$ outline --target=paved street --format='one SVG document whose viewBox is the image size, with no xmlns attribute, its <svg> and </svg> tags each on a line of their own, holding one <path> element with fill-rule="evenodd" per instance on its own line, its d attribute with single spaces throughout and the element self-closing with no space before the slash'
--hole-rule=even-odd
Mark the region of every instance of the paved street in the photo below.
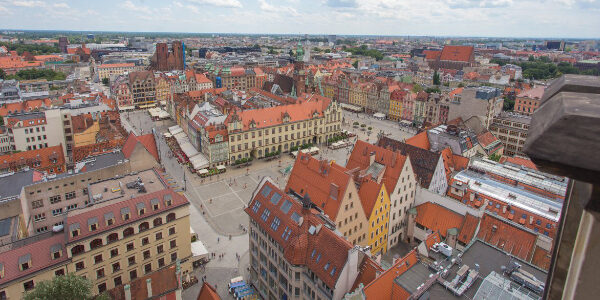
<svg viewBox="0 0 600 300">
<path fill-rule="evenodd" d="M 281 170 L 293 164 L 294 158 L 284 153 L 281 158 L 268 162 L 261 160 L 255 160 L 249 168 L 228 167 L 226 173 L 206 178 L 201 178 L 178 163 L 176 159 L 168 155 L 169 149 L 162 134 L 175 124 L 172 120 L 152 121 L 147 111 L 137 111 L 122 114 L 121 118 L 127 131 L 132 130 L 137 134 L 147 134 L 154 129 L 162 164 L 179 191 L 185 186 L 185 195 L 191 203 L 190 210 L 190 224 L 209 252 L 217 254 L 204 267 L 198 268 L 193 272 L 200 280 L 205 274 L 209 283 L 216 286 L 219 294 L 225 299 L 234 299 L 228 294 L 226 286 L 230 278 L 242 275 L 247 278 L 246 270 L 249 265 L 248 234 L 242 229 L 248 227 L 249 219 L 243 210 L 246 206 L 259 182 L 265 176 L 272 177 L 283 189 L 288 178 L 282 174 Z M 414 135 L 408 131 L 400 131 L 397 122 L 377 120 L 363 114 L 358 115 L 344 112 L 345 122 L 342 128 L 354 132 L 358 135 L 350 141 L 354 141 L 358 138 L 375 142 L 379 131 L 390 133 L 393 138 L 404 139 Z M 323 145 L 317 157 L 331 159 L 344 166 L 353 147 L 334 150 L 328 149 Z M 201 285 L 197 284 L 183 292 L 184 299 L 196 299 Z M 372 134 L 351 127 L 354 120 L 373 127 Z M 219 258 L 219 254 L 224 254 L 223 258 Z M 240 255 L 239 262 L 235 254 Z"/>
</svg>

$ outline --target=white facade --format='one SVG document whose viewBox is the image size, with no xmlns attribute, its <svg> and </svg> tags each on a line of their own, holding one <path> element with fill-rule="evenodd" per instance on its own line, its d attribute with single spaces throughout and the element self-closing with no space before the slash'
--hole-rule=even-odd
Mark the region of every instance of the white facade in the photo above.
<svg viewBox="0 0 600 300">
<path fill-rule="evenodd" d="M 406 236 L 407 213 L 410 208 L 413 207 L 416 194 L 417 183 L 409 156 L 407 157 L 395 187 L 393 191 L 390 192 L 390 204 L 388 232 L 388 250 L 402 240 L 405 240 Z"/>
</svg>

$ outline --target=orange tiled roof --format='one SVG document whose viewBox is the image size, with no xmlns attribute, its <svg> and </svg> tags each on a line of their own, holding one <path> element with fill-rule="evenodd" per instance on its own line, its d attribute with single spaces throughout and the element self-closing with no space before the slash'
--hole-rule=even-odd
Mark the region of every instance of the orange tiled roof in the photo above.
<svg viewBox="0 0 600 300">
<path fill-rule="evenodd" d="M 0 69 L 17 69 L 22 68 L 39 67 L 43 65 L 43 62 L 37 61 L 25 61 L 21 58 L 23 57 L 15 56 L 3 56 L 5 57 L 0 57 Z"/>
<path fill-rule="evenodd" d="M 123 146 L 122 151 L 125 157 L 129 158 L 133 152 L 138 142 L 158 161 L 160 160 L 155 140 L 153 134 L 151 133 L 145 135 L 137 136 L 132 132 L 131 132 Z"/>
<path fill-rule="evenodd" d="M 383 177 L 387 191 L 391 193 L 395 188 L 407 158 L 407 156 L 401 154 L 385 148 L 370 144 L 361 140 L 358 140 L 355 145 L 347 163 L 346 167 L 350 170 L 357 168 L 364 171 L 370 167 L 370 155 L 373 151 L 375 156 L 374 161 L 385 166 Z"/>
<path fill-rule="evenodd" d="M 462 88 L 457 88 L 453 90 L 449 93 L 450 98 L 453 98 L 455 95 L 460 94 L 463 92 L 464 88 L 460 87 Z"/>
<path fill-rule="evenodd" d="M 438 204 L 427 202 L 416 207 L 417 213 L 416 222 L 434 231 L 438 231 L 443 237 L 446 237 L 448 230 L 452 228 L 459 230 L 462 226 L 464 220 L 463 216 Z"/>
<path fill-rule="evenodd" d="M 524 260 L 529 261 L 532 256 L 537 237 L 534 233 L 529 232 L 519 228 L 495 217 L 485 213 L 482 217 L 478 234 L 478 238 L 491 245 L 507 252 Z"/>
<path fill-rule="evenodd" d="M 424 241 L 427 248 L 428 249 L 430 249 L 434 244 L 442 242 L 441 236 L 440 236 L 439 232 L 435 231 L 435 232 L 428 234 L 428 235 Z"/>
<path fill-rule="evenodd" d="M 532 258 L 531 263 L 547 271 L 548 271 L 550 266 L 551 260 L 551 254 L 547 251 L 539 247 L 536 247 Z"/>
<path fill-rule="evenodd" d="M 83 114 L 75 116 L 71 118 L 73 130 L 74 133 L 79 133 L 83 132 L 89 128 L 94 124 L 94 121 L 91 115 L 87 114 Z"/>
<path fill-rule="evenodd" d="M 450 147 L 447 147 L 440 152 L 443 161 L 446 175 L 449 182 L 453 172 L 458 171 L 464 170 L 468 167 L 469 159 L 465 157 L 459 155 L 453 154 Z"/>
<path fill-rule="evenodd" d="M 115 63 L 113 64 L 103 64 L 97 67 L 100 69 L 111 68 L 134 67 L 136 65 L 133 63 Z"/>
<path fill-rule="evenodd" d="M 422 131 L 422 132 L 408 139 L 406 139 L 406 144 L 421 148 L 422 149 L 429 150 L 431 149 L 430 144 L 428 138 L 427 131 Z"/>
<path fill-rule="evenodd" d="M 373 180 L 369 178 L 363 178 L 358 191 L 362 206 L 363 209 L 367 218 L 370 218 L 373 209 L 377 201 L 379 193 L 383 187 L 379 184 Z"/>
<path fill-rule="evenodd" d="M 179 287 L 179 285 L 176 273 L 176 268 L 174 265 L 166 267 L 134 280 L 129 283 L 131 295 L 131 299 L 148 299 L 148 288 L 147 280 L 150 280 L 152 292 L 152 299 L 176 299 L 176 291 Z M 113 300 L 126 300 L 125 296 L 124 285 L 120 285 L 109 291 L 109 293 Z"/>
<path fill-rule="evenodd" d="M 208 282 L 203 282 L 202 286 L 198 295 L 197 300 L 221 300 L 221 299 L 217 292 Z"/>
<path fill-rule="evenodd" d="M 465 214 L 465 219 L 460 231 L 458 238 L 458 241 L 467 244 L 472 240 L 475 234 L 475 232 L 480 221 L 478 217 L 474 216 L 469 213 Z"/>
<path fill-rule="evenodd" d="M 365 286 L 371 282 L 380 274 L 384 271 L 378 263 L 374 262 L 370 257 L 366 256 L 359 267 L 359 273 L 355 281 L 351 290 L 356 290 L 361 283 Z"/>
<path fill-rule="evenodd" d="M 524 166 L 531 169 L 537 170 L 537 166 L 528 158 L 522 157 L 510 157 L 504 156 L 500 159 L 500 163 L 504 163 L 507 162 L 515 164 Z"/>
<path fill-rule="evenodd" d="M 430 60 L 436 60 L 440 57 L 442 52 L 438 50 L 425 50 L 424 49 L 423 54 L 425 54 L 425 59 Z"/>
<path fill-rule="evenodd" d="M 474 46 L 463 46 L 445 45 L 441 52 L 440 60 L 451 61 L 458 61 L 467 62 L 471 61 L 471 57 L 473 56 L 474 50 Z"/>
<path fill-rule="evenodd" d="M 418 263 L 419 260 L 417 254 L 416 249 L 414 249 L 404 257 L 398 260 L 395 264 L 366 286 L 363 291 L 366 299 L 371 300 L 402 300 L 407 299 L 411 294 L 393 281 L 413 266 Z"/>
<path fill-rule="evenodd" d="M 0 156 L 0 169 L 8 168 L 12 170 L 18 170 L 20 166 L 27 165 L 34 169 L 42 171 L 60 166 L 64 166 L 59 173 L 65 172 L 65 159 L 62 145 L 60 145 L 39 149 L 26 151 L 10 154 Z M 54 158 L 57 162 L 52 162 Z M 40 165 L 36 165 L 38 161 Z"/>
<path fill-rule="evenodd" d="M 307 193 L 312 201 L 329 216 L 331 220 L 335 220 L 342 200 L 349 184 L 353 183 L 352 177 L 348 174 L 346 169 L 336 164 L 318 160 L 307 154 L 303 154 L 299 152 L 285 189 L 288 193 L 292 190 L 303 197 Z"/>
<path fill-rule="evenodd" d="M 296 122 L 301 120 L 305 120 L 313 118 L 313 113 L 317 113 L 319 116 L 323 116 L 323 113 L 332 101 L 328 99 L 327 100 L 311 101 L 295 104 L 284 105 L 266 108 L 250 110 L 246 110 L 241 112 L 235 112 L 242 122 L 243 130 L 245 131 L 250 129 L 250 124 L 253 120 L 256 124 L 256 128 L 262 128 L 282 124 L 284 115 L 287 113 L 290 118 L 290 122 Z"/>
<path fill-rule="evenodd" d="M 485 147 L 498 140 L 491 132 L 487 131 L 477 136 L 477 139 L 482 146 Z"/>
</svg>

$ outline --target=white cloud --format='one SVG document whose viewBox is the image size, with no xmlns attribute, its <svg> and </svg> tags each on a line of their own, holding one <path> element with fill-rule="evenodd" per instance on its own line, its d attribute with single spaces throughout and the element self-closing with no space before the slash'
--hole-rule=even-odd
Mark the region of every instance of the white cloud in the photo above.
<svg viewBox="0 0 600 300">
<path fill-rule="evenodd" d="M 195 3 L 209 5 L 221 7 L 237 8 L 241 8 L 243 7 L 240 1 L 236 0 L 188 0 Z"/>
<path fill-rule="evenodd" d="M 266 2 L 266 0 L 259 0 L 260 8 L 263 11 L 270 13 L 286 13 L 293 16 L 300 16 L 296 9 L 288 6 L 276 6 Z"/>
<path fill-rule="evenodd" d="M 59 8 L 68 9 L 71 7 L 68 4 L 63 2 L 64 3 L 56 3 L 52 6 L 55 8 Z"/>
<path fill-rule="evenodd" d="M 12 3 L 10 3 L 14 6 L 25 7 L 31 7 L 29 8 L 45 6 L 45 3 L 41 1 L 12 1 Z"/>
</svg>

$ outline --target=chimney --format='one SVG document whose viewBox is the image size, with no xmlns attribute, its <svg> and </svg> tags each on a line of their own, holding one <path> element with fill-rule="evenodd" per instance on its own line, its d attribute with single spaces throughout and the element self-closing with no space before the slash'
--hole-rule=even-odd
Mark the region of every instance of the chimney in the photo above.
<svg viewBox="0 0 600 300">
<path fill-rule="evenodd" d="M 151 280 L 152 282 L 151 278 L 148 278 L 146 281 L 147 286 L 148 298 L 151 298 L 153 296 L 152 293 L 152 289 Z"/>
<path fill-rule="evenodd" d="M 130 300 L 132 299 L 131 294 L 130 286 L 129 284 L 125 284 L 124 286 L 125 300 Z"/>
</svg>

